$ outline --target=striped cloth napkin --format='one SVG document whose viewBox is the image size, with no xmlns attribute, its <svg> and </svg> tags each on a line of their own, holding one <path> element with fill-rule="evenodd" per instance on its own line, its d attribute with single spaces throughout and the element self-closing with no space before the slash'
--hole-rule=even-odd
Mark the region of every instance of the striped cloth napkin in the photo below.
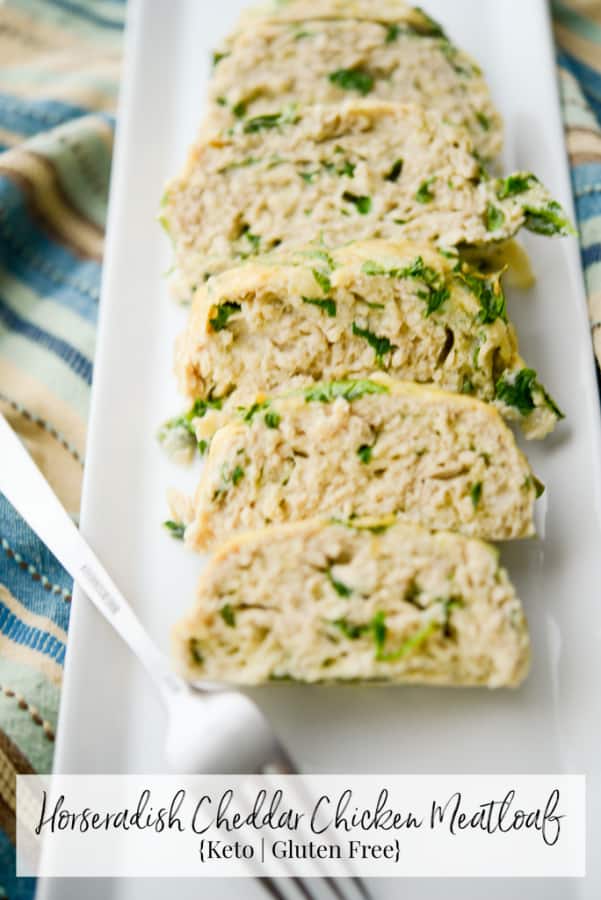
<svg viewBox="0 0 601 900">
<path fill-rule="evenodd" d="M 0 0 L 0 409 L 20 434 L 72 515 L 78 514 L 93 360 L 105 220 L 121 50 L 124 0 Z M 48 771 L 51 764 L 71 599 L 71 580 L 0 495 L 0 898 L 32 898 L 34 882 L 14 878 L 15 774 Z M 596 349 L 601 361 L 601 0 L 555 0 L 554 9 L 561 85 Z"/>
<path fill-rule="evenodd" d="M 596 356 L 601 366 L 601 0 L 553 0 L 553 8 L 564 116 L 582 248 L 582 256 L 588 293 L 591 324 Z"/>
<path fill-rule="evenodd" d="M 120 70 L 125 3 L 121 0 L 6 0 L 0 3 L 0 409 L 23 438 L 70 513 L 78 516 L 93 362 L 106 211 Z M 15 774 L 50 771 L 51 767 L 72 589 L 70 578 L 0 496 L 0 898 L 32 898 L 34 881 L 14 878 Z"/>
</svg>

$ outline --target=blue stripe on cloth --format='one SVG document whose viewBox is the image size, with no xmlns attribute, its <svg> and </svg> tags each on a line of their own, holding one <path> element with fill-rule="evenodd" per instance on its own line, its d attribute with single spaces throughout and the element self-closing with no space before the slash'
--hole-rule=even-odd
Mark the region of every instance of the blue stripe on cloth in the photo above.
<svg viewBox="0 0 601 900">
<path fill-rule="evenodd" d="M 575 188 L 577 194 L 582 191 L 590 190 L 591 186 L 596 186 L 601 191 L 601 163 L 595 162 L 589 163 L 581 163 L 572 168 L 572 175 Z"/>
<path fill-rule="evenodd" d="M 87 109 L 65 103 L 61 101 L 47 100 L 36 100 L 19 98 L 10 94 L 0 93 L 0 126 L 9 131 L 29 137 L 64 123 L 90 114 Z"/>
<path fill-rule="evenodd" d="M 7 637 L 13 642 L 41 653 L 61 665 L 64 663 L 65 651 L 65 643 L 60 641 L 51 634 L 24 622 L 0 601 L 0 633 Z"/>
<path fill-rule="evenodd" d="M 582 256 L 584 267 L 587 268 L 592 265 L 601 261 L 601 243 L 596 243 L 589 247 L 582 250 Z"/>
<path fill-rule="evenodd" d="M 0 179 L 0 265 L 37 293 L 52 298 L 92 323 L 96 323 L 101 271 L 101 264 L 92 260 L 83 260 L 68 249 L 52 241 L 29 216 L 24 215 L 24 199 L 22 191 L 10 178 L 3 175 Z"/>
<path fill-rule="evenodd" d="M 600 199 L 601 189 L 587 194 L 586 194 L 578 198 L 576 202 L 578 217 L 581 223 L 584 221 L 599 215 L 600 211 Z"/>
<path fill-rule="evenodd" d="M 4 894 L 0 892 L 0 898 L 7 897 L 11 900 L 31 900 L 35 887 L 35 879 L 31 878 L 17 878 L 15 870 L 15 850 L 7 835 L 0 828 L 0 877 L 1 881 L 0 886 L 5 892 Z"/>
<path fill-rule="evenodd" d="M 596 113 L 598 119 L 601 119 L 601 74 L 569 54 L 563 50 L 558 53 L 558 59 L 559 65 L 571 72 L 580 83 L 581 89 L 590 102 Z"/>
<path fill-rule="evenodd" d="M 123 20 L 113 20 L 99 15 L 91 10 L 69 0 L 45 0 L 45 2 L 86 20 L 100 26 L 113 29 L 122 30 L 123 24 Z"/>
<path fill-rule="evenodd" d="M 91 384 L 92 378 L 92 362 L 76 349 L 65 341 L 51 334 L 44 329 L 22 318 L 7 305 L 0 295 L 0 324 L 4 324 L 6 328 L 44 347 L 62 360 L 73 372 L 84 380 L 87 384 Z"/>
<path fill-rule="evenodd" d="M 72 580 L 49 550 L 34 534 L 27 524 L 19 517 L 4 496 L 0 494 L 0 555 L 3 584 L 13 596 L 33 613 L 48 618 L 64 631 L 68 629 L 71 605 L 63 596 L 72 592 Z M 58 589 L 59 593 L 53 592 L 54 588 Z"/>
</svg>

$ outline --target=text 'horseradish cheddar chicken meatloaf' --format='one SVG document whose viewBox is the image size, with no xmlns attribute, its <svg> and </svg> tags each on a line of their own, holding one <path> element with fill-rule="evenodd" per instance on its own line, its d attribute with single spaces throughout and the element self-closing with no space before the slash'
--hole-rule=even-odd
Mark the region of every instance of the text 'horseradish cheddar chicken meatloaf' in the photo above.
<svg viewBox="0 0 601 900">
<path fill-rule="evenodd" d="M 371 380 L 320 384 L 295 394 L 258 403 L 240 413 L 238 420 L 219 430 L 213 440 L 194 502 L 195 518 L 185 537 L 196 550 L 226 539 L 236 532 L 325 515 L 340 518 L 401 516 L 433 529 L 452 530 L 488 540 L 510 540 L 534 535 L 533 508 L 539 485 L 512 434 L 495 408 L 474 399 L 379 376 Z"/>
<path fill-rule="evenodd" d="M 514 329 L 508 322 L 499 277 L 483 275 L 427 246 L 373 241 L 348 246 L 332 253 L 313 249 L 296 255 L 288 264 L 266 260 L 251 262 L 215 277 L 197 292 L 186 330 L 177 344 L 176 365 L 181 391 L 191 399 L 199 401 L 197 417 L 205 413 L 208 405 L 232 409 L 253 404 L 259 392 L 278 393 L 314 382 L 366 378 L 378 368 L 399 379 L 432 384 L 453 392 L 466 393 L 496 404 L 505 417 L 518 420 L 529 437 L 542 437 L 552 430 L 561 414 L 554 402 L 520 358 Z"/>
<path fill-rule="evenodd" d="M 349 525 L 312 521 L 248 534 L 219 547 L 203 573 L 195 608 L 174 630 L 176 657 L 189 678 L 246 685 L 289 679 L 307 682 L 363 681 L 449 685 L 516 686 L 526 677 L 529 663 L 529 639 L 524 613 L 494 548 L 476 540 L 445 532 L 432 533 L 415 525 L 354 522 Z"/>
<path fill-rule="evenodd" d="M 419 107 L 366 100 L 350 100 L 338 106 L 312 106 L 241 121 L 230 130 L 198 142 L 192 149 L 182 175 L 169 184 L 164 195 L 161 219 L 173 241 L 178 280 L 186 291 L 242 259 L 277 249 L 291 250 L 314 240 L 320 233 L 326 246 L 338 246 L 354 239 L 375 238 L 423 240 L 447 247 L 461 245 L 484 247 L 512 238 L 522 226 L 548 234 L 565 233 L 570 227 L 563 212 L 535 176 L 518 174 L 505 179 L 490 179 L 475 154 L 468 132 L 440 122 L 440 117 Z"/>
<path fill-rule="evenodd" d="M 312 20 L 292 23 L 259 23 L 234 35 L 215 56 L 215 66 L 210 88 L 210 115 L 204 130 L 221 130 L 237 122 L 277 113 L 290 105 L 336 104 L 353 95 L 394 102 L 412 102 L 434 111 L 442 121 L 465 127 L 471 134 L 476 150 L 483 159 L 492 159 L 501 151 L 503 132 L 501 119 L 492 102 L 489 89 L 478 65 L 466 54 L 457 49 L 444 37 L 423 36 L 410 27 L 351 19 L 331 20 Z"/>
</svg>

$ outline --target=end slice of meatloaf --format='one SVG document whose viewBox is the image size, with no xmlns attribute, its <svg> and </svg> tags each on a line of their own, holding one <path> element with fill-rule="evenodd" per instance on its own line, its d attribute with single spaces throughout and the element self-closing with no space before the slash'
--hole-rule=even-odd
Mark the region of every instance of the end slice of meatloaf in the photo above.
<svg viewBox="0 0 601 900">
<path fill-rule="evenodd" d="M 339 524 L 316 520 L 240 536 L 219 548 L 203 572 L 195 607 L 174 630 L 174 653 L 183 672 L 191 679 L 250 686 L 283 679 L 304 682 L 361 682 L 500 687 L 518 686 L 526 677 L 529 665 L 529 636 L 523 610 L 505 571 L 500 567 L 496 550 L 485 543 L 446 532 L 432 533 L 414 525 L 376 521 Z"/>
<path fill-rule="evenodd" d="M 502 149 L 503 126 L 480 68 L 474 60 L 441 37 L 428 37 L 384 23 L 342 19 L 338 20 L 312 20 L 291 24 L 265 22 L 238 33 L 219 54 L 210 87 L 210 114 L 204 128 L 208 132 L 220 131 L 242 121 L 276 113 L 290 105 L 337 104 L 354 95 L 392 102 L 418 104 L 436 113 L 441 121 L 467 128 L 479 155 L 486 160 L 495 158 Z M 400 162 L 390 173 L 391 180 L 399 177 L 402 167 Z"/>
</svg>

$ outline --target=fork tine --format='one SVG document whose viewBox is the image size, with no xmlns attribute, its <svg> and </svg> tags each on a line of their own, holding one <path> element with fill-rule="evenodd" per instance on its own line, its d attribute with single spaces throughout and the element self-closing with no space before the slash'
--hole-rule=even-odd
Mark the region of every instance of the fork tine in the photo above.
<svg viewBox="0 0 601 900">
<path fill-rule="evenodd" d="M 288 900 L 274 881 L 266 876 L 258 879 L 266 891 L 276 900 Z M 323 882 L 339 900 L 348 900 L 347 896 L 343 891 L 336 880 L 332 878 L 321 878 Z M 305 881 L 298 877 L 289 878 L 296 886 L 306 900 L 315 900 L 315 895 L 311 893 Z M 354 883 L 360 895 L 363 900 L 372 900 L 372 897 L 362 880 L 356 877 L 348 879 Z"/>
<path fill-rule="evenodd" d="M 348 900 L 347 896 L 343 891 L 338 881 L 330 877 L 331 878 L 324 878 L 323 880 L 334 895 L 340 900 Z M 360 895 L 363 900 L 373 900 L 363 881 L 355 876 L 349 878 L 348 881 L 352 882 L 355 886 Z"/>
<path fill-rule="evenodd" d="M 299 877 L 292 877 L 290 880 L 295 884 L 304 897 L 308 900 L 315 900 L 315 896 L 309 889 L 306 882 Z"/>
<path fill-rule="evenodd" d="M 333 878 L 329 877 L 324 877 L 323 880 L 324 882 L 334 895 L 340 900 L 347 900 L 347 899 L 338 884 Z"/>
<path fill-rule="evenodd" d="M 263 774 L 278 773 L 284 775 L 299 775 L 300 773 L 292 758 L 282 744 L 279 744 L 276 758 L 267 766 L 263 769 Z M 318 879 L 324 883 L 338 900 L 348 900 L 347 896 L 334 878 L 328 877 Z M 372 896 L 363 881 L 358 876 L 350 876 L 347 880 L 354 884 L 362 900 L 372 900 Z M 312 900 L 312 896 L 305 883 L 299 878 L 291 878 L 307 900 Z"/>
<path fill-rule="evenodd" d="M 285 896 L 280 890 L 276 884 L 271 878 L 266 877 L 262 877 L 257 879 L 260 884 L 275 900 L 286 900 Z"/>
<path fill-rule="evenodd" d="M 368 890 L 367 887 L 362 879 L 356 876 L 351 879 L 355 885 L 363 900 L 372 900 L 372 896 Z"/>
</svg>

